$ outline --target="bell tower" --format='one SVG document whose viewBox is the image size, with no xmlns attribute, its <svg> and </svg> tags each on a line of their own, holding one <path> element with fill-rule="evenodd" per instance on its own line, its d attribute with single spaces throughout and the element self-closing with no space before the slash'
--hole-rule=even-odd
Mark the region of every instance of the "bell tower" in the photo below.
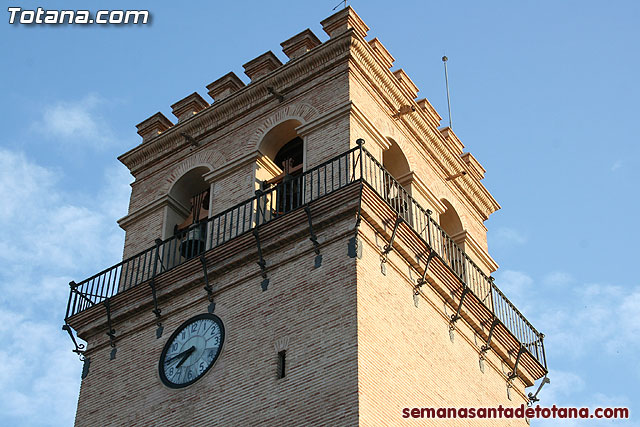
<svg viewBox="0 0 640 427">
<path fill-rule="evenodd" d="M 350 6 L 320 22 L 328 37 L 323 43 L 309 28 L 281 43 L 286 63 L 269 51 L 243 64 L 248 84 L 230 72 L 207 86 L 211 104 L 195 92 L 172 105 L 175 122 L 158 112 L 136 126 L 142 143 L 119 157 L 135 177 L 128 214 L 118 222 L 126 232 L 123 261 L 80 282 L 72 282 L 64 328 L 68 331 L 84 364 L 75 425 L 401 425 L 405 408 L 442 407 L 517 407 L 537 398 L 524 390 L 547 375 L 543 338 L 500 290 L 490 274 L 498 268 L 488 251 L 484 222 L 499 206 L 481 182 L 485 172 L 426 99 L 416 99 L 418 89 L 401 67 L 392 72 L 394 58 Z M 526 425 L 525 419 L 502 419 L 500 425 Z M 482 425 L 495 425 L 495 420 L 476 420 Z M 76 333 L 87 346 L 74 343 Z"/>
</svg>

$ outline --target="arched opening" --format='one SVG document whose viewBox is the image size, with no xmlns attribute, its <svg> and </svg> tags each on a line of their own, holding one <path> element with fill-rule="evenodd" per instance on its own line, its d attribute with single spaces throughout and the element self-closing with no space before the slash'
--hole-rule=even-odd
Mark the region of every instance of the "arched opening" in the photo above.
<svg viewBox="0 0 640 427">
<path fill-rule="evenodd" d="M 299 137 L 295 129 L 301 125 L 299 121 L 294 119 L 290 119 L 280 123 L 269 130 L 265 135 L 260 143 L 258 149 L 260 153 L 275 162 L 277 153 L 289 142 Z"/>
<path fill-rule="evenodd" d="M 413 220 L 411 212 L 411 203 L 408 197 L 411 195 L 411 182 L 412 176 L 409 164 L 400 146 L 399 146 L 393 139 L 388 138 L 390 146 L 387 150 L 383 151 L 383 166 L 397 182 L 390 181 L 384 183 L 384 197 L 389 204 L 400 213 L 409 224 L 413 224 Z M 402 191 L 403 188 L 406 192 Z"/>
<path fill-rule="evenodd" d="M 189 171 L 177 180 L 169 192 L 170 201 L 165 223 L 165 236 L 174 236 L 176 243 L 171 245 L 171 254 L 165 254 L 165 257 L 169 256 L 175 258 L 179 256 L 185 258 L 191 258 L 198 255 L 206 249 L 206 220 L 209 214 L 210 194 L 210 188 L 202 176 L 210 171 L 208 167 L 200 166 Z"/>
<path fill-rule="evenodd" d="M 451 237 L 455 240 L 458 236 L 460 232 L 464 231 L 464 229 L 460 218 L 455 209 L 448 200 L 442 199 L 441 201 L 446 208 L 445 212 L 440 215 L 439 220 L 440 225 L 443 230 Z"/>
<path fill-rule="evenodd" d="M 411 172 L 409 164 L 402 150 L 396 142 L 392 139 L 388 138 L 391 147 L 383 152 L 383 166 L 391 175 L 403 185 L 403 180 L 406 180 L 408 174 Z"/>
<path fill-rule="evenodd" d="M 440 240 L 440 251 L 443 257 L 453 269 L 462 279 L 466 276 L 465 268 L 464 243 L 465 238 L 463 225 L 457 212 L 450 202 L 445 199 L 440 200 L 446 208 L 444 212 L 440 215 L 439 220 L 440 226 L 444 232 Z"/>
<path fill-rule="evenodd" d="M 304 162 L 304 142 L 294 129 L 302 124 L 298 120 L 290 119 L 275 126 L 266 134 L 259 146 L 259 152 L 263 155 L 259 158 L 256 170 L 256 181 L 257 190 L 265 191 L 271 189 L 275 190 L 270 194 L 273 199 L 273 214 L 283 214 L 296 208 L 302 204 L 301 190 L 302 186 L 298 177 L 303 174 Z"/>
</svg>

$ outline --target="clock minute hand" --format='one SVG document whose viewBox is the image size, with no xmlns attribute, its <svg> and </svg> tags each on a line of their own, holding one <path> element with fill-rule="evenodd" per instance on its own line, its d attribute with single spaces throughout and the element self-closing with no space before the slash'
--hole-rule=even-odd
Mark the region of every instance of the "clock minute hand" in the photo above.
<svg viewBox="0 0 640 427">
<path fill-rule="evenodd" d="M 193 346 L 188 349 L 170 358 L 165 361 L 165 364 L 167 364 L 178 358 L 179 358 L 184 355 L 184 354 L 189 352 L 189 354 L 195 350 L 195 346 Z"/>
<path fill-rule="evenodd" d="M 176 368 L 180 368 L 180 367 L 186 360 L 195 350 L 195 346 L 193 346 L 184 352 L 184 355 L 180 361 L 176 366 Z"/>
</svg>

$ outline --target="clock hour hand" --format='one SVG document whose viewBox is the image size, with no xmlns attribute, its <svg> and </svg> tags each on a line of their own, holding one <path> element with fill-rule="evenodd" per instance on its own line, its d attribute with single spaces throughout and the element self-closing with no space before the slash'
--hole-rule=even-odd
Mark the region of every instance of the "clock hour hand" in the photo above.
<svg viewBox="0 0 640 427">
<path fill-rule="evenodd" d="M 165 361 L 165 364 L 168 364 L 174 360 L 181 357 L 187 353 L 189 353 L 189 355 L 195 350 L 195 346 L 193 346 L 188 349 L 170 358 Z M 182 362 L 185 360 L 181 361 Z M 180 365 L 182 364 L 181 362 Z"/>
<path fill-rule="evenodd" d="M 195 346 L 193 346 L 189 348 L 189 349 L 185 351 L 183 356 L 179 363 L 176 366 L 176 368 L 180 368 L 180 367 L 186 360 L 195 350 Z"/>
</svg>

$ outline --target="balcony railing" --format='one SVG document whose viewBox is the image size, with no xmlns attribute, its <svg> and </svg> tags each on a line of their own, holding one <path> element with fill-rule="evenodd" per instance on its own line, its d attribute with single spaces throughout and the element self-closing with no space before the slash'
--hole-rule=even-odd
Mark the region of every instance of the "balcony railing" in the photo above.
<svg viewBox="0 0 640 427">
<path fill-rule="evenodd" d="M 428 248 L 433 249 L 443 262 L 546 370 L 546 361 L 542 336 L 527 320 L 497 287 L 439 225 L 431 216 L 431 212 L 421 207 L 366 149 L 360 145 L 297 176 L 286 179 L 276 186 L 264 191 L 257 191 L 255 196 L 162 241 L 144 251 L 92 276 L 77 284 L 72 282 L 67 308 L 66 319 L 180 265 L 199 255 L 311 202 L 357 182 L 364 182 L 399 215 L 421 239 Z"/>
</svg>

